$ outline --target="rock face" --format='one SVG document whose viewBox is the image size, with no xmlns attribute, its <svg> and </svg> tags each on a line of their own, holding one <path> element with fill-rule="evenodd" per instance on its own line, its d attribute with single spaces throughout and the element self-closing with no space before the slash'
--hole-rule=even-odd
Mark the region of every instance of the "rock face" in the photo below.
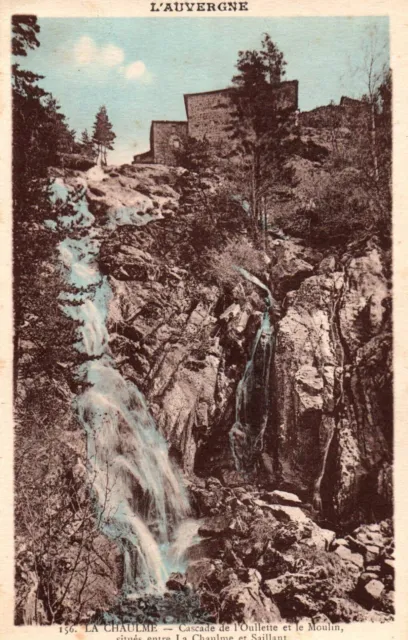
<svg viewBox="0 0 408 640">
<path fill-rule="evenodd" d="M 158 246 L 166 247 L 159 237 L 164 235 L 169 244 L 169 225 L 164 221 L 136 232 L 125 227 L 102 247 L 101 257 L 103 269 L 108 273 L 114 294 L 109 323 L 112 347 L 117 355 L 123 375 L 134 381 L 148 398 L 152 412 L 171 447 L 171 452 L 185 472 L 190 473 L 194 469 L 197 447 L 200 441 L 208 435 L 217 410 L 223 412 L 223 388 L 227 384 L 222 370 L 223 356 L 218 339 L 212 336 L 216 327 L 214 308 L 217 301 L 217 292 L 214 288 L 196 285 L 185 270 L 179 267 L 170 259 L 157 255 Z"/>
<path fill-rule="evenodd" d="M 304 280 L 298 290 L 287 295 L 285 316 L 278 324 L 274 363 L 275 419 L 274 455 L 278 465 L 278 475 L 281 485 L 313 498 L 316 508 L 327 508 L 332 516 L 343 521 L 357 519 L 359 497 L 370 492 L 373 508 L 382 509 L 391 504 L 389 500 L 390 483 L 388 479 L 392 453 L 390 428 L 392 423 L 391 345 L 388 291 L 384 257 L 373 239 L 360 250 L 361 255 L 354 257 L 345 255 L 334 271 L 316 274 Z"/>
<path fill-rule="evenodd" d="M 345 524 L 388 515 L 392 504 L 391 477 L 392 451 L 392 398 L 389 260 L 375 238 L 355 245 L 350 244 L 343 254 L 322 254 L 286 237 L 269 241 L 269 274 L 263 276 L 282 304 L 281 319 L 275 324 L 276 342 L 271 361 L 271 398 L 264 450 L 259 456 L 257 471 L 260 481 L 300 495 L 328 519 Z M 152 412 L 170 445 L 171 454 L 186 474 L 216 475 L 226 483 L 243 482 L 235 468 L 228 435 L 234 422 L 236 391 L 252 349 L 252 344 L 263 313 L 262 292 L 253 287 L 245 302 L 233 293 L 227 301 L 223 291 L 186 267 L 179 240 L 192 222 L 185 207 L 180 209 L 175 175 L 149 168 L 145 176 L 142 169 L 125 168 L 99 183 L 96 190 L 90 181 L 88 187 L 90 207 L 108 217 L 127 210 L 121 225 L 102 243 L 99 265 L 108 278 L 114 295 L 110 308 L 109 327 L 111 346 L 123 375 L 133 380 L 147 397 Z M 135 216 L 142 217 L 136 227 Z"/>
<path fill-rule="evenodd" d="M 252 290 L 251 300 L 223 304 L 223 291 L 188 270 L 180 248 L 180 238 L 191 221 L 186 215 L 175 216 L 171 209 L 177 206 L 177 195 L 172 186 L 166 184 L 167 201 L 151 220 L 144 219 L 138 226 L 123 224 L 105 239 L 100 250 L 100 268 L 108 277 L 113 292 L 108 323 L 111 347 L 122 374 L 137 384 L 148 400 L 151 411 L 170 445 L 170 452 L 186 474 L 211 469 L 217 465 L 231 471 L 235 468 L 227 435 L 234 421 L 236 386 L 245 366 L 264 306 L 262 296 Z M 124 196 L 111 176 L 97 186 L 104 196 L 89 195 L 91 209 L 104 218 L 114 215 L 115 198 Z M 147 214 L 145 204 L 138 203 L 138 178 L 126 175 L 122 180 L 134 186 L 127 212 L 132 219 Z M 145 198 L 158 197 L 151 185 L 151 176 L 143 188 Z"/>
<path fill-rule="evenodd" d="M 70 178 L 85 187 L 89 206 L 96 218 L 93 234 L 101 243 L 98 265 L 112 292 L 107 323 L 110 350 L 123 377 L 137 384 L 185 479 L 194 516 L 200 519 L 198 534 L 188 551 L 186 574 L 172 574 L 166 586 L 179 605 L 192 592 L 210 620 L 275 622 L 284 619 L 320 621 L 386 620 L 393 611 L 394 581 L 394 556 L 390 516 L 392 509 L 392 393 L 389 270 L 390 259 L 375 238 L 349 245 L 341 252 L 318 252 L 293 239 L 272 234 L 256 278 L 270 289 L 277 302 L 270 311 L 265 310 L 265 289 L 237 277 L 234 286 L 206 277 L 204 266 L 191 269 L 185 254 L 194 221 L 189 213 L 189 200 L 181 206 L 177 183 L 181 170 L 162 167 L 123 167 L 104 174 L 98 166 Z M 237 469 L 229 435 L 236 420 L 237 388 L 252 359 L 256 394 L 246 404 L 254 414 L 267 385 L 266 427 L 252 473 Z M 74 362 L 58 348 L 55 388 L 30 369 L 37 360 L 36 332 L 28 326 L 22 342 L 21 398 L 30 398 L 40 383 L 41 403 L 51 388 L 50 403 L 55 414 L 55 395 L 60 395 L 64 415 L 69 413 L 77 382 L 64 378 Z M 100 586 L 97 575 L 90 605 L 94 610 L 109 606 L 120 585 L 121 561 L 117 549 L 96 531 L 94 552 L 107 558 L 108 576 Z M 20 618 L 29 621 L 37 585 L 34 572 L 25 572 Z M 71 453 L 83 454 L 85 436 L 78 425 L 58 428 L 58 443 L 65 437 Z M 253 344 L 266 319 L 275 339 L 269 356 L 256 359 Z M 26 549 L 22 544 L 18 560 L 23 568 Z"/>
</svg>

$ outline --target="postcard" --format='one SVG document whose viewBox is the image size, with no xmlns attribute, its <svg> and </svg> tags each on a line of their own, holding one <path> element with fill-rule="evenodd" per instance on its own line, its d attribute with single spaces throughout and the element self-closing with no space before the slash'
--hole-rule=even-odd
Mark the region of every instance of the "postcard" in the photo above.
<svg viewBox="0 0 408 640">
<path fill-rule="evenodd" d="M 407 634 L 404 465 L 406 400 L 404 310 L 406 267 L 406 65 L 407 10 L 401 3 L 241 2 L 58 2 L 13 2 L 2 12 L 3 138 L 1 299 L 2 307 L 2 389 L 4 481 L 2 485 L 2 637 L 134 640 L 283 640 L 343 638 L 400 638 Z"/>
</svg>

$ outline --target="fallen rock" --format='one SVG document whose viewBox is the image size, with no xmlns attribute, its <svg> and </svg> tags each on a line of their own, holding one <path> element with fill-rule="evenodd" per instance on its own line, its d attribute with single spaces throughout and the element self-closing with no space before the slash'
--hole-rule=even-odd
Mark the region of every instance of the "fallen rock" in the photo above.
<svg viewBox="0 0 408 640">
<path fill-rule="evenodd" d="M 366 584 L 372 580 L 376 580 L 378 578 L 378 574 L 374 572 L 370 571 L 365 571 L 360 575 L 359 580 L 359 585 L 365 586 Z"/>
<path fill-rule="evenodd" d="M 174 591 L 184 591 L 186 587 L 187 583 L 186 576 L 180 573 L 172 573 L 167 581 L 166 586 L 169 590 Z"/>
<path fill-rule="evenodd" d="M 256 567 L 261 574 L 264 580 L 271 579 L 287 572 L 293 572 L 296 568 L 296 561 L 292 555 L 282 553 L 277 550 L 270 544 L 269 544 L 263 553 L 258 559 L 255 564 Z"/>
<path fill-rule="evenodd" d="M 291 573 L 286 573 L 276 578 L 265 580 L 263 584 L 263 589 L 267 596 L 272 598 L 278 594 L 282 593 L 286 588 L 291 577 Z"/>
<path fill-rule="evenodd" d="M 222 590 L 220 594 L 221 605 L 219 623 L 234 622 L 241 623 L 250 621 L 267 623 L 281 621 L 281 616 L 278 607 L 263 592 L 260 587 L 261 576 L 257 570 L 249 569 L 244 577 L 234 582 Z"/>
<path fill-rule="evenodd" d="M 340 545 L 335 549 L 335 553 L 344 560 L 348 561 L 353 564 L 360 569 L 364 569 L 364 559 L 362 555 L 358 553 L 354 553 L 347 547 Z"/>
<path fill-rule="evenodd" d="M 261 495 L 261 499 L 270 504 L 274 504 L 294 506 L 298 506 L 302 504 L 302 502 L 299 497 L 295 494 L 283 491 L 277 490 L 273 490 L 275 491 L 265 493 Z"/>
<path fill-rule="evenodd" d="M 313 528 L 309 539 L 304 541 L 307 546 L 312 546 L 319 550 L 327 551 L 331 549 L 335 540 L 335 532 L 330 530 L 321 528 L 316 525 Z"/>
<path fill-rule="evenodd" d="M 381 566 L 378 564 L 373 564 L 367 563 L 366 568 L 367 571 L 372 572 L 378 575 L 381 573 Z"/>
<path fill-rule="evenodd" d="M 215 572 L 215 567 L 213 563 L 208 559 L 201 559 L 189 563 L 186 573 L 186 581 L 196 588 L 200 586 L 202 582 L 209 579 Z"/>
<path fill-rule="evenodd" d="M 223 516 L 211 518 L 205 520 L 198 530 L 198 534 L 203 537 L 219 537 L 225 535 L 229 531 L 230 523 L 228 519 Z"/>
<path fill-rule="evenodd" d="M 364 553 L 366 564 L 375 562 L 379 559 L 381 554 L 381 548 L 375 545 L 367 545 Z"/>
<path fill-rule="evenodd" d="M 327 601 L 324 607 L 324 613 L 329 617 L 332 622 L 340 622 L 340 623 L 369 621 L 372 622 L 386 622 L 391 620 L 392 618 L 381 612 L 377 611 L 368 611 L 356 602 L 344 597 L 330 597 Z"/>
<path fill-rule="evenodd" d="M 312 622 L 314 626 L 321 625 L 330 625 L 330 620 L 326 615 L 322 613 L 319 613 L 312 617 Z M 329 628 L 331 627 L 326 627 Z M 315 629 L 318 630 L 320 629 Z"/>
<path fill-rule="evenodd" d="M 336 538 L 333 543 L 333 548 L 335 549 L 340 546 L 342 546 L 349 547 L 349 544 L 347 540 L 343 538 Z"/>
<path fill-rule="evenodd" d="M 254 500 L 253 503 L 257 506 L 263 509 L 269 509 L 276 518 L 278 520 L 282 522 L 288 522 L 303 523 L 311 521 L 302 510 L 298 507 L 282 505 L 269 504 L 262 500 Z"/>
<path fill-rule="evenodd" d="M 387 558 L 383 560 L 382 566 L 382 570 L 385 575 L 389 575 L 394 576 L 395 574 L 395 560 Z"/>
<path fill-rule="evenodd" d="M 377 579 L 372 579 L 363 586 L 360 593 L 360 599 L 362 604 L 370 608 L 376 605 L 380 600 L 385 587 L 383 583 Z"/>
</svg>

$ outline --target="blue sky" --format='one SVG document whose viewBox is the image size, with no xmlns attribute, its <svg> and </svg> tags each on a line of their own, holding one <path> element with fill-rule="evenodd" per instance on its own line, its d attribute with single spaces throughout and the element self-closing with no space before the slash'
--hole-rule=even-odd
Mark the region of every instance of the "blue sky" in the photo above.
<svg viewBox="0 0 408 640">
<path fill-rule="evenodd" d="M 388 54 L 388 19 L 384 17 L 270 18 L 176 18 L 40 18 L 40 47 L 17 61 L 22 65 L 46 76 L 41 85 L 58 99 L 71 127 L 80 132 L 85 128 L 91 131 L 96 112 L 105 103 L 117 137 L 114 151 L 110 153 L 108 160 L 113 163 L 130 162 L 134 154 L 144 151 L 149 147 L 149 128 L 152 119 L 185 120 L 183 94 L 223 88 L 230 84 L 239 50 L 259 48 L 263 32 L 267 31 L 283 52 L 287 61 L 286 79 L 299 79 L 299 106 L 302 111 L 334 101 L 338 102 L 342 95 L 360 96 L 365 87 L 363 74 L 355 71 L 363 65 L 364 51 L 369 32 L 376 29 L 378 49 L 385 47 L 381 57 L 386 61 Z"/>
</svg>

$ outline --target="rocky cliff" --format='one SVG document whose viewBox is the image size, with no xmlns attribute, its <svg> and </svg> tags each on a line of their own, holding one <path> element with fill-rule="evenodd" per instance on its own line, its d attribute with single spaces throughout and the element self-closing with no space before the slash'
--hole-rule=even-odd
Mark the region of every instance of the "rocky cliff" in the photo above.
<svg viewBox="0 0 408 640">
<path fill-rule="evenodd" d="M 106 322 L 110 352 L 123 379 L 137 386 L 168 445 L 170 458 L 181 469 L 196 519 L 200 517 L 199 540 L 190 546 L 187 573 L 173 575 L 167 587 L 181 594 L 197 593 L 205 614 L 218 621 L 243 620 L 268 621 L 306 617 L 313 621 L 384 620 L 392 611 L 393 577 L 392 508 L 392 404 L 391 257 L 376 236 L 366 237 L 334 249 L 315 249 L 305 242 L 272 229 L 254 275 L 262 287 L 237 273 L 227 289 L 209 274 L 205 264 L 192 268 L 184 253 L 194 219 L 180 202 L 180 169 L 123 166 L 103 173 L 95 168 L 87 172 L 55 170 L 69 187 L 85 186 L 88 206 L 95 218 L 93 232 L 100 244 L 97 266 L 112 290 Z M 230 435 L 237 418 L 237 394 L 241 383 L 245 392 L 265 396 L 264 423 L 244 440 L 243 449 L 251 442 L 251 467 L 238 465 Z M 65 388 L 66 407 L 84 385 L 72 376 L 73 360 L 61 360 L 52 393 Z M 148 608 L 134 602 L 120 611 L 122 619 L 165 619 L 166 606 L 149 601 Z M 109 594 L 90 598 L 90 610 L 104 609 L 120 585 L 121 564 L 110 546 L 108 563 L 116 572 Z M 78 456 L 84 447 L 84 434 L 73 424 L 73 439 L 66 443 Z M 262 325 L 266 317 L 271 327 L 270 354 L 265 358 Z M 22 398 L 35 381 L 20 381 Z M 260 405 L 258 399 L 245 405 L 253 415 Z M 265 307 L 265 293 L 269 288 L 273 301 L 271 308 Z M 251 362 L 251 387 L 242 381 Z M 245 416 L 249 431 L 253 430 L 253 416 Z M 245 234 L 237 242 L 248 243 Z M 23 600 L 31 593 L 28 585 Z"/>
<path fill-rule="evenodd" d="M 259 479 L 299 494 L 338 527 L 391 513 L 392 414 L 390 257 L 375 237 L 348 244 L 344 250 L 331 253 L 310 249 L 302 241 L 270 236 L 262 279 L 279 301 L 279 316 L 275 320 L 275 343 L 270 375 L 271 398 L 265 447 L 259 458 Z M 108 275 L 114 294 L 109 317 L 110 343 L 123 374 L 140 386 L 177 462 L 188 475 L 217 477 L 227 485 L 238 481 L 227 437 L 234 421 L 236 389 L 249 357 L 263 309 L 262 291 L 237 276 L 235 290 L 227 297 L 222 289 L 189 269 L 181 254 L 179 240 L 191 221 L 177 211 L 178 194 L 173 185 L 157 186 L 153 176 L 150 194 L 141 196 L 145 212 L 152 210 L 156 220 L 140 228 L 125 223 L 104 240 L 100 256 L 101 269 Z M 113 195 L 121 182 L 122 207 L 133 207 L 142 169 L 124 169 L 124 177 L 109 176 L 95 189 L 90 182 L 88 194 L 95 211 L 118 211 Z"/>
<path fill-rule="evenodd" d="M 390 523 L 376 524 L 392 514 L 392 411 L 390 257 L 376 236 L 349 243 L 341 250 L 316 250 L 291 237 L 271 233 L 260 278 L 273 293 L 275 306 L 271 313 L 275 335 L 269 375 L 259 373 L 258 385 L 268 384 L 270 398 L 264 442 L 249 474 L 236 467 L 230 433 L 236 418 L 237 389 L 250 359 L 259 357 L 252 351 L 265 307 L 263 290 L 239 277 L 228 293 L 185 263 L 180 241 L 192 221 L 179 205 L 176 170 L 165 189 L 167 199 L 154 205 L 156 177 L 152 171 L 149 195 L 156 220 L 140 229 L 125 225 L 104 240 L 100 257 L 102 270 L 108 275 L 114 294 L 108 322 L 111 346 L 122 374 L 142 388 L 172 456 L 185 473 L 198 515 L 210 518 L 200 531 L 204 540 L 191 551 L 193 561 L 185 577 L 173 580 L 173 588 L 183 591 L 188 583 L 197 589 L 218 621 L 257 619 L 265 621 L 298 615 L 328 615 L 330 620 L 366 620 L 365 607 L 392 612 L 392 581 L 387 563 L 393 563 Z M 111 188 L 118 178 L 113 176 L 101 181 L 98 204 L 109 217 Z M 136 169 L 121 169 L 126 189 L 137 189 L 143 177 Z M 271 536 L 283 536 L 282 546 L 266 543 L 268 530 Z"/>
</svg>

